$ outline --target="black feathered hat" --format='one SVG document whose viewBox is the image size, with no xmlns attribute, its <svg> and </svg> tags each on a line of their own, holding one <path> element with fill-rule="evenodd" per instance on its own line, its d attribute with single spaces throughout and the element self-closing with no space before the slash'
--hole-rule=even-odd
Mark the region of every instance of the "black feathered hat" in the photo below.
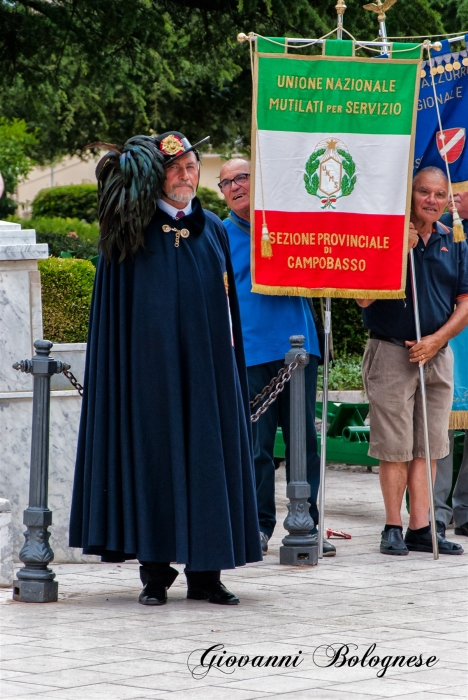
<svg viewBox="0 0 468 700">
<path fill-rule="evenodd" d="M 193 150 L 199 161 L 199 155 L 195 148 L 211 139 L 209 135 L 192 146 L 189 141 L 182 132 L 174 131 L 168 131 L 154 138 L 155 142 L 160 152 L 164 158 L 164 164 L 165 166 L 171 163 L 178 158 Z"/>
<path fill-rule="evenodd" d="M 119 263 L 128 255 L 132 257 L 140 247 L 144 247 L 144 230 L 154 216 L 165 178 L 165 159 L 157 146 L 153 137 L 141 135 L 128 139 L 122 147 L 104 142 L 95 142 L 86 148 L 106 148 L 110 150 L 99 161 L 96 168 L 96 175 L 98 183 L 98 214 L 100 226 L 99 248 L 107 260 L 111 260 L 116 249 L 119 253 Z"/>
<path fill-rule="evenodd" d="M 144 247 L 144 230 L 156 212 L 157 200 L 161 197 L 165 174 L 165 167 L 181 156 L 193 150 L 199 160 L 196 147 L 210 139 L 209 135 L 192 146 L 183 133 L 176 131 L 168 131 L 156 137 L 143 135 L 133 136 L 122 147 L 100 141 L 90 144 L 85 148 L 105 148 L 109 151 L 99 161 L 96 168 L 96 175 L 98 182 L 98 213 L 100 225 L 99 247 L 106 259 L 111 260 L 116 249 L 119 253 L 119 263 L 128 255 L 132 257 L 140 247 Z"/>
</svg>

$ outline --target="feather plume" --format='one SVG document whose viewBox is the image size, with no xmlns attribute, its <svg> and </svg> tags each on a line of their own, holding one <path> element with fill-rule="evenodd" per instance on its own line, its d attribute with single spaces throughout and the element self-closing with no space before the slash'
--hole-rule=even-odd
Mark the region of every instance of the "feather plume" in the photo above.
<svg viewBox="0 0 468 700">
<path fill-rule="evenodd" d="M 88 148 L 108 148 L 109 152 L 102 157 L 96 166 L 96 175 L 98 182 L 98 210 L 100 226 L 99 247 L 106 259 L 111 260 L 116 249 L 119 253 L 119 262 L 123 261 L 128 255 L 133 256 L 140 247 L 144 247 L 144 230 L 150 222 L 156 210 L 156 204 L 161 194 L 165 177 L 164 168 L 164 158 L 158 149 L 153 138 L 141 135 L 129 139 L 121 148 L 113 144 L 98 142 L 89 145 Z"/>
</svg>

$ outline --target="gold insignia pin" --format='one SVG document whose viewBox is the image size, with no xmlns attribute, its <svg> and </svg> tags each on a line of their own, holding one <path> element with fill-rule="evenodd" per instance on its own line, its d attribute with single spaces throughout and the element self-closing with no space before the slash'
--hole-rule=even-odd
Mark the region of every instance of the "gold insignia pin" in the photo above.
<svg viewBox="0 0 468 700">
<path fill-rule="evenodd" d="M 162 226 L 162 230 L 167 233 L 172 231 L 175 232 L 175 238 L 174 247 L 179 247 L 180 237 L 187 238 L 189 237 L 190 233 L 188 229 L 184 228 L 180 230 L 174 227 L 170 227 L 167 223 Z"/>
</svg>

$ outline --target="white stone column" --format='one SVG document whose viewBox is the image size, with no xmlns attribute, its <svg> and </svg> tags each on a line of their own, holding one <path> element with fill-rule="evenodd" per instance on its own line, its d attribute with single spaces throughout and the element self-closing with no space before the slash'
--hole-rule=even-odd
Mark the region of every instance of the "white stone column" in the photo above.
<svg viewBox="0 0 468 700">
<path fill-rule="evenodd" d="M 48 245 L 36 243 L 35 230 L 22 230 L 20 225 L 0 221 L 0 499 L 8 499 L 12 513 L 0 513 L 0 523 L 11 517 L 11 530 L 13 541 L 13 560 L 18 562 L 18 554 L 24 542 L 23 511 L 28 505 L 33 389 L 31 375 L 16 371 L 11 367 L 15 362 L 31 358 L 35 353 L 32 342 L 43 338 L 42 321 L 41 284 L 37 261 L 48 257 Z M 85 561 L 90 559 L 81 555 L 81 550 L 68 548 L 68 526 L 78 430 L 82 399 L 63 378 L 51 393 L 50 424 L 49 507 L 53 512 L 50 543 L 55 554 L 55 561 Z M 85 344 L 59 344 L 52 349 L 52 355 L 66 361 L 72 356 L 72 368 L 79 381 L 83 383 Z"/>
<path fill-rule="evenodd" d="M 0 497 L 0 586 L 11 586 L 14 578 L 13 549 L 13 545 L 11 521 L 11 509 L 9 501 Z"/>
<path fill-rule="evenodd" d="M 27 506 L 31 421 L 30 411 L 24 418 L 23 425 L 18 425 L 18 399 L 28 397 L 28 409 L 32 404 L 32 379 L 30 375 L 15 371 L 12 366 L 16 361 L 32 357 L 34 340 L 42 339 L 42 313 L 40 276 L 37 261 L 48 257 L 48 245 L 36 243 L 35 230 L 22 229 L 19 224 L 0 221 L 0 492 L 1 554 L 7 558 L 2 565 L 0 579 L 7 586 L 12 568 L 11 556 L 16 554 L 14 547 L 18 548 L 22 526 L 22 509 Z M 14 518 L 18 532 L 14 545 L 12 541 L 12 517 L 10 502 L 15 506 Z M 15 435 L 16 427 L 20 432 Z"/>
<path fill-rule="evenodd" d="M 28 375 L 12 370 L 12 364 L 21 359 L 29 358 L 34 354 L 33 341 L 42 338 L 42 312 L 40 274 L 38 270 L 37 261 L 48 257 L 48 244 L 36 244 L 36 231 L 23 229 L 17 224 L 0 221 L 0 394 L 4 392 L 24 392 L 32 389 L 32 378 Z"/>
</svg>

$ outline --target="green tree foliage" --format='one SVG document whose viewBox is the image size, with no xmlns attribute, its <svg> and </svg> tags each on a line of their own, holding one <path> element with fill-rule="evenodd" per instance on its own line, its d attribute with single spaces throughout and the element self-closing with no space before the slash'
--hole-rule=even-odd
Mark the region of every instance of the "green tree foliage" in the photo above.
<svg viewBox="0 0 468 700">
<path fill-rule="evenodd" d="M 36 154 L 43 160 L 52 160 L 66 153 L 82 153 L 85 146 L 96 139 L 120 143 L 136 133 L 179 128 L 193 140 L 211 134 L 213 148 L 248 149 L 250 141 L 251 83 L 248 45 L 236 42 L 238 32 L 254 31 L 267 36 L 320 36 L 336 26 L 335 3 L 328 0 L 184 0 L 12 0 L 0 3 L 0 57 L 2 68 L 0 79 L 0 114 L 25 120 L 30 128 L 40 127 L 40 141 Z M 468 1 L 440 0 L 401 0 L 389 11 L 387 23 L 390 35 L 431 34 L 457 30 Z M 359 39 L 375 38 L 378 26 L 375 15 L 362 9 L 362 0 L 348 0 L 344 26 Z"/>
<path fill-rule="evenodd" d="M 48 244 L 49 252 L 49 256 L 60 257 L 62 253 L 68 253 L 74 258 L 87 260 L 99 254 L 98 253 L 97 244 L 90 241 L 83 240 L 77 236 L 53 233 L 36 233 L 36 243 L 44 243 Z"/>
<path fill-rule="evenodd" d="M 79 185 L 59 186 L 41 189 L 32 202 L 32 217 L 49 217 L 76 218 L 90 223 L 96 221 L 98 217 L 97 210 L 97 185 L 91 184 L 83 184 Z"/>
<path fill-rule="evenodd" d="M 431 4 L 440 14 L 443 23 L 447 32 L 454 33 L 459 31 L 462 35 L 466 32 L 468 25 L 468 0 L 434 0 Z"/>
<path fill-rule="evenodd" d="M 363 351 L 368 338 L 368 333 L 363 324 L 361 310 L 353 299 L 332 299 L 332 322 L 333 344 L 335 355 L 340 356 L 351 354 L 357 354 L 361 355 Z"/>
<path fill-rule="evenodd" d="M 63 259 L 51 257 L 46 260 L 39 261 L 38 264 L 41 275 L 44 336 L 53 342 L 60 343 L 87 342 L 88 318 L 95 273 L 95 268 L 92 263 L 85 260 L 71 259 Z"/>
<path fill-rule="evenodd" d="M 213 212 L 215 214 L 222 220 L 228 216 L 230 210 L 226 204 L 225 200 L 220 198 L 216 192 L 210 188 L 202 186 L 198 186 L 197 195 L 203 208 Z"/>
<path fill-rule="evenodd" d="M 21 224 L 23 228 L 35 229 L 36 234 L 54 234 L 68 236 L 70 233 L 75 234 L 84 241 L 90 242 L 96 245 L 99 237 L 99 227 L 98 223 L 86 223 L 80 219 L 72 218 L 48 217 L 39 217 L 26 220 L 17 216 L 11 216 L 6 220 Z"/>
<path fill-rule="evenodd" d="M 35 134 L 28 131 L 26 121 L 15 118 L 9 120 L 0 116 L 0 170 L 4 183 L 5 189 L 3 195 L 0 199 L 0 217 L 4 217 L 13 212 L 17 205 L 7 196 L 13 194 L 19 181 L 25 178 L 34 164 L 30 156 L 32 148 L 36 145 L 37 140 Z"/>
<path fill-rule="evenodd" d="M 344 299 L 338 298 L 332 300 L 332 326 L 333 348 L 335 357 L 342 357 L 348 355 L 362 355 L 368 338 L 368 332 L 363 323 L 361 310 L 353 299 Z M 314 299 L 314 303 L 315 309 L 320 318 L 322 318 L 322 311 L 319 299 Z"/>
<path fill-rule="evenodd" d="M 350 355 L 343 357 L 338 357 L 330 364 L 329 373 L 329 390 L 362 390 L 363 386 L 361 368 L 362 355 Z M 319 366 L 318 372 L 317 389 L 322 391 L 323 387 L 323 367 Z"/>
</svg>

